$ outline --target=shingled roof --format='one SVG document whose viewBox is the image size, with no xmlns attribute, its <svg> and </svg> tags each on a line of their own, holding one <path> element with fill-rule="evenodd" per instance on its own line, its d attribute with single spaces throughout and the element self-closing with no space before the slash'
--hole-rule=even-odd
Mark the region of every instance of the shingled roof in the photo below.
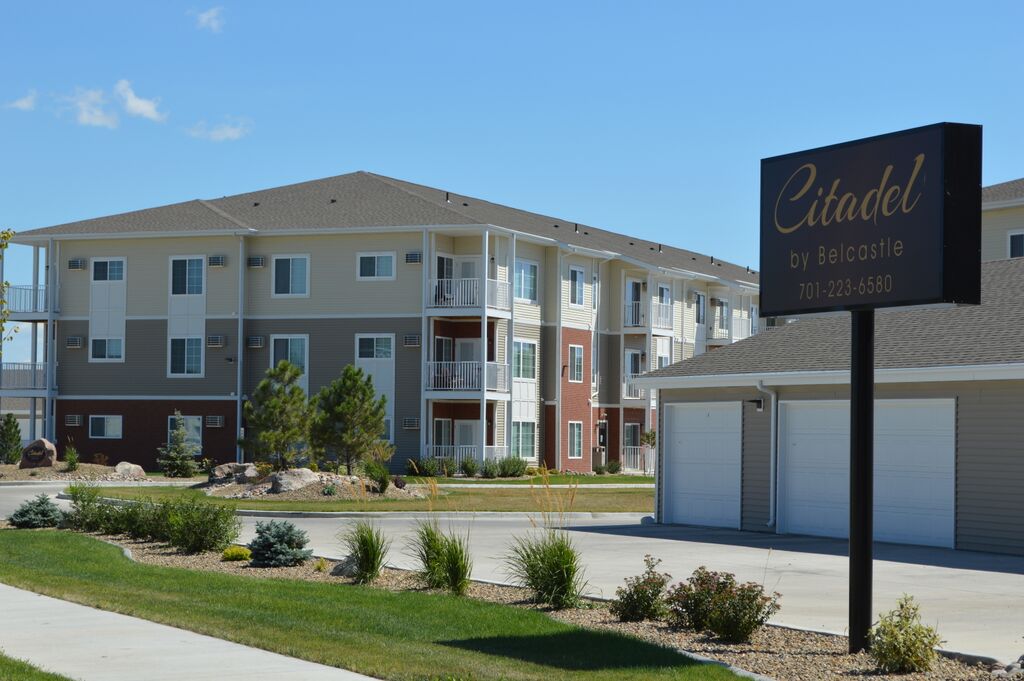
<svg viewBox="0 0 1024 681">
<path fill-rule="evenodd" d="M 17 237 L 132 234 L 170 232 L 236 232 L 242 229 L 259 235 L 323 229 L 490 224 L 578 246 L 626 256 L 652 266 L 680 269 L 757 286 L 758 274 L 750 269 L 701 254 L 491 202 L 367 172 L 361 171 L 344 175 L 209 200 L 199 200 L 20 232 Z"/>
<path fill-rule="evenodd" d="M 983 188 L 982 195 L 982 199 L 983 203 L 992 203 L 1021 200 L 1024 200 L 1024 178 L 1022 178 L 989 186 Z"/>
<path fill-rule="evenodd" d="M 1024 326 L 1024 259 L 987 262 L 982 265 L 982 304 L 977 306 L 879 311 L 876 315 L 875 365 L 878 370 L 1024 363 L 1024 345 L 1020 331 Z M 840 314 L 799 320 L 647 374 L 650 378 L 711 376 L 718 375 L 753 375 L 794 372 L 848 371 L 850 367 L 850 314 Z"/>
</svg>

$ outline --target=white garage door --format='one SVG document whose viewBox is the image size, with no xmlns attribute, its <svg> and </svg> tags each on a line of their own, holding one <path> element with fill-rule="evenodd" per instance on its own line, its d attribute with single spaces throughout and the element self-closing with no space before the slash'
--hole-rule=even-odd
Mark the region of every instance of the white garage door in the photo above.
<svg viewBox="0 0 1024 681">
<path fill-rule="evenodd" d="M 902 543 L 950 547 L 954 546 L 955 400 L 878 400 L 875 411 L 874 539 Z M 849 402 L 782 402 L 780 425 L 779 532 L 846 538 L 849 524 Z"/>
<path fill-rule="evenodd" d="M 667 522 L 733 528 L 740 528 L 741 486 L 741 402 L 667 405 L 665 409 L 665 464 L 664 468 L 665 516 Z"/>
</svg>

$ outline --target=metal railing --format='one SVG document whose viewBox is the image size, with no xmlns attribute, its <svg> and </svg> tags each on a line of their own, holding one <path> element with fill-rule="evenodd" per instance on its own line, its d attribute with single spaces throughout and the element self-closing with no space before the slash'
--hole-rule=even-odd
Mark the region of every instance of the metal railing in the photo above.
<svg viewBox="0 0 1024 681">
<path fill-rule="evenodd" d="M 487 292 L 488 298 L 488 307 L 499 309 L 511 309 L 511 282 L 489 279 Z"/>
<path fill-rule="evenodd" d="M 468 459 L 479 460 L 478 454 L 479 448 L 477 445 L 427 445 L 425 453 L 426 458 L 440 459 L 445 458 L 451 459 L 455 464 L 457 468 L 461 466 L 462 461 Z"/>
<path fill-rule="evenodd" d="M 426 390 L 449 391 L 481 390 L 483 386 L 487 391 L 509 392 L 509 365 L 490 362 L 485 363 L 470 361 L 431 361 L 426 363 L 424 384 Z M 482 374 L 486 363 L 486 375 Z"/>
<path fill-rule="evenodd" d="M 732 323 L 733 327 L 732 341 L 738 341 L 749 337 L 752 335 L 751 328 L 751 320 L 748 318 L 734 318 Z"/>
<path fill-rule="evenodd" d="M 430 307 L 452 308 L 475 307 L 480 306 L 482 297 L 481 292 L 484 280 L 480 278 L 462 278 L 458 279 L 429 279 L 428 303 Z M 487 296 L 487 303 L 489 307 L 504 309 L 511 309 L 511 287 L 510 282 L 488 279 Z"/>
<path fill-rule="evenodd" d="M 0 366 L 0 389 L 44 389 L 46 385 L 46 363 L 5 363 Z"/>
<path fill-rule="evenodd" d="M 623 386 L 623 398 L 630 399 L 643 399 L 646 395 L 646 390 L 640 387 L 636 384 L 635 379 L 639 378 L 641 374 L 626 373 L 625 376 L 625 380 Z"/>
<path fill-rule="evenodd" d="M 624 446 L 622 457 L 622 470 L 629 472 L 642 472 L 649 475 L 654 473 L 654 465 L 656 457 L 653 449 L 643 446 Z"/>
<path fill-rule="evenodd" d="M 34 313 L 47 311 L 47 302 L 46 287 L 42 285 L 37 287 L 29 285 L 12 285 L 6 288 L 6 301 L 8 310 L 13 313 Z"/>
<path fill-rule="evenodd" d="M 653 325 L 658 328 L 673 329 L 673 307 L 671 303 L 654 302 L 652 305 L 652 313 Z"/>
<path fill-rule="evenodd" d="M 624 307 L 623 326 L 630 327 L 641 327 L 645 325 L 642 302 L 637 301 L 635 302 L 629 302 L 625 303 Z"/>
<path fill-rule="evenodd" d="M 485 460 L 499 460 L 505 458 L 509 455 L 508 447 L 504 446 L 486 446 L 484 450 L 485 456 Z"/>
<path fill-rule="evenodd" d="M 731 325 L 728 319 L 723 321 L 718 315 L 713 315 L 708 325 L 706 325 L 706 338 L 709 340 L 730 340 Z"/>
</svg>

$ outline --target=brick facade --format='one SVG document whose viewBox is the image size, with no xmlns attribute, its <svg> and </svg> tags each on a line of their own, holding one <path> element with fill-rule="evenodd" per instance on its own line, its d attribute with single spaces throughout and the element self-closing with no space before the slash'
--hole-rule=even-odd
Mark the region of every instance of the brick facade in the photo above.
<svg viewBox="0 0 1024 681">
<path fill-rule="evenodd" d="M 561 415 L 559 432 L 560 454 L 557 469 L 579 472 L 590 472 L 592 468 L 592 450 L 596 435 L 596 423 L 593 418 L 591 403 L 591 377 L 590 372 L 592 333 L 586 330 L 567 328 L 562 328 L 561 362 L 559 368 L 561 391 Z M 577 459 L 569 458 L 569 422 L 582 422 L 582 443 L 581 450 L 582 458 Z M 582 382 L 570 382 L 571 371 L 569 345 L 583 346 L 583 369 Z"/>
</svg>

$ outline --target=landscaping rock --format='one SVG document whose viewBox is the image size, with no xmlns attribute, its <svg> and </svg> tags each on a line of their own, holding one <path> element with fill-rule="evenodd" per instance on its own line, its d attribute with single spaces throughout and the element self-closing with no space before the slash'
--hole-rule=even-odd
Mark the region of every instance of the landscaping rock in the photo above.
<svg viewBox="0 0 1024 681">
<path fill-rule="evenodd" d="M 139 465 L 128 462 L 122 461 L 115 466 L 115 471 L 117 475 L 127 479 L 146 479 L 146 474 L 144 469 Z"/>
<path fill-rule="evenodd" d="M 254 463 L 225 463 L 214 468 L 209 477 L 211 483 L 220 484 L 236 482 L 234 483 L 246 484 L 255 482 L 260 476 Z"/>
<path fill-rule="evenodd" d="M 53 467 L 57 459 L 57 452 L 55 447 L 52 443 L 45 439 L 38 439 L 28 444 L 22 451 L 19 468 L 24 469 L 48 467 Z"/>
<path fill-rule="evenodd" d="M 311 484 L 319 482 L 319 476 L 314 472 L 306 468 L 300 468 L 279 472 L 274 474 L 270 477 L 271 483 L 271 493 L 275 494 L 285 492 L 301 489 Z"/>
</svg>

